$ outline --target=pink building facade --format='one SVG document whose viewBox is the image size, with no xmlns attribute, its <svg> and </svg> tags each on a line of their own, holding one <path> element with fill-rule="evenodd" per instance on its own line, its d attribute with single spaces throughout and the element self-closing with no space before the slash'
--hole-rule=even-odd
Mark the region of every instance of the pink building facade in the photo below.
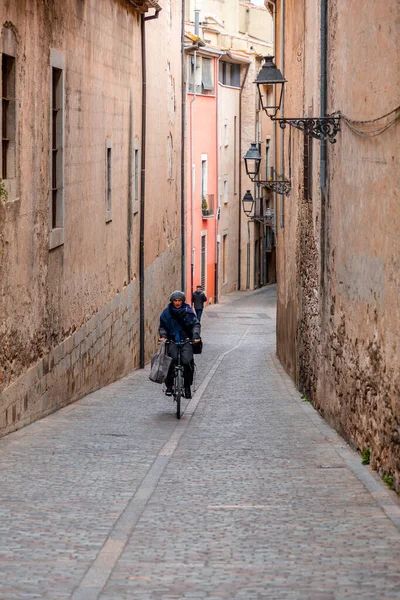
<svg viewBox="0 0 400 600">
<path fill-rule="evenodd" d="M 188 298 L 197 285 L 201 285 L 207 296 L 209 303 L 217 302 L 216 296 L 218 272 L 217 239 L 218 195 L 218 161 L 217 92 L 218 88 L 217 77 L 218 54 L 204 49 L 201 53 L 195 52 L 188 54 L 187 59 L 188 76 L 187 83 L 187 128 L 186 167 L 186 226 L 187 236 L 186 289 Z"/>
</svg>

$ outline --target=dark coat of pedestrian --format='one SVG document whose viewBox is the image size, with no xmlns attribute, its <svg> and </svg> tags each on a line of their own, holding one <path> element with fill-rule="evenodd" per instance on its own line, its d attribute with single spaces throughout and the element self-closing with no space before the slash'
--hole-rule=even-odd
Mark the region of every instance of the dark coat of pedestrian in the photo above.
<svg viewBox="0 0 400 600">
<path fill-rule="evenodd" d="M 185 303 L 186 298 L 183 292 L 177 290 L 171 294 L 169 304 L 160 315 L 159 340 L 168 340 L 168 354 L 173 359 L 165 382 L 167 388 L 166 395 L 172 395 L 173 375 L 178 356 L 178 350 L 175 343 L 189 340 L 195 343 L 200 343 L 200 324 L 193 310 L 190 305 Z M 184 345 L 181 351 L 181 359 L 184 370 L 184 376 L 185 398 L 191 398 L 191 391 L 190 387 L 193 381 L 194 368 L 193 349 L 192 344 Z"/>
<path fill-rule="evenodd" d="M 193 292 L 192 297 L 192 303 L 193 305 L 199 322 L 201 321 L 201 317 L 204 309 L 204 305 L 207 300 L 207 298 L 204 292 L 203 291 L 201 286 L 197 286 L 195 291 Z"/>
</svg>

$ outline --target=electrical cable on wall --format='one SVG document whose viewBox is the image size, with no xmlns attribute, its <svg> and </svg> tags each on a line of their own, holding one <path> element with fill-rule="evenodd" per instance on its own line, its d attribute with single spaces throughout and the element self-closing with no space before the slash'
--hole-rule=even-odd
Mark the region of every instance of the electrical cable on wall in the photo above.
<svg viewBox="0 0 400 600">
<path fill-rule="evenodd" d="M 374 137 L 379 135 L 383 133 L 396 123 L 395 122 L 400 118 L 400 106 L 399 106 L 388 113 L 382 116 L 372 120 L 363 120 L 365 121 L 351 119 L 342 114 L 340 110 L 329 116 L 340 116 L 341 118 L 354 133 L 363 137 Z M 354 126 L 356 125 L 369 126 L 391 116 L 391 114 L 395 116 L 387 123 L 376 128 L 376 129 L 369 131 L 365 131 Z"/>
</svg>

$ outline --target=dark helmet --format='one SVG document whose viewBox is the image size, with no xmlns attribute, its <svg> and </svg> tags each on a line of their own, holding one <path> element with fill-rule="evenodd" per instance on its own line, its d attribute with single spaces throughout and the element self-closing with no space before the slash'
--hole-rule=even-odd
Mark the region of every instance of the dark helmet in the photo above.
<svg viewBox="0 0 400 600">
<path fill-rule="evenodd" d="M 181 299 L 185 304 L 186 298 L 185 293 L 181 291 L 177 290 L 171 294 L 169 301 L 171 302 L 176 299 Z"/>
</svg>

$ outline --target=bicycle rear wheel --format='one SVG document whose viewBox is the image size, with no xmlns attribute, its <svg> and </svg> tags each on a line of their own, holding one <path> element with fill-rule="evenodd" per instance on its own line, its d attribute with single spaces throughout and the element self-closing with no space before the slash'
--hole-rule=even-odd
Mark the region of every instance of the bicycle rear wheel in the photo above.
<svg viewBox="0 0 400 600">
<path fill-rule="evenodd" d="M 181 419 L 181 406 L 182 384 L 182 374 L 179 370 L 176 375 L 175 382 L 175 393 L 176 409 L 176 413 L 177 419 Z"/>
</svg>

